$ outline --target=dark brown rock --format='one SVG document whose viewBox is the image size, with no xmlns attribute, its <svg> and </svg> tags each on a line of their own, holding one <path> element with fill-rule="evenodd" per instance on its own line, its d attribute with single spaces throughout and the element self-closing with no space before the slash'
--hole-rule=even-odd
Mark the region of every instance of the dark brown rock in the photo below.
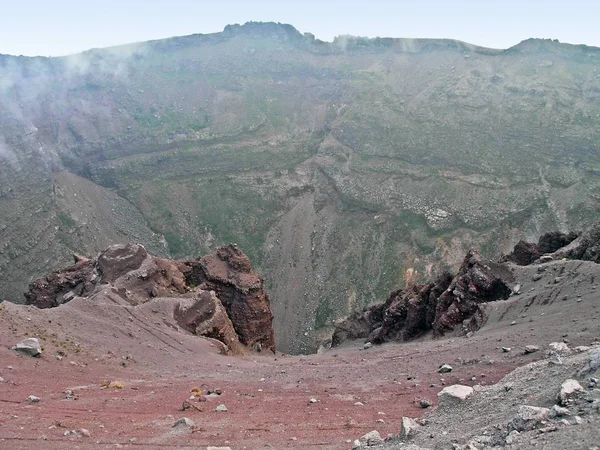
<svg viewBox="0 0 600 450">
<path fill-rule="evenodd" d="M 600 220 L 599 220 L 569 244 L 555 252 L 553 256 L 556 259 L 566 258 L 573 259 L 591 261 L 596 263 L 600 263 Z"/>
<path fill-rule="evenodd" d="M 29 289 L 24 295 L 26 300 L 26 304 L 34 305 L 40 308 L 49 308 L 56 307 L 71 300 L 76 296 L 84 296 L 92 291 L 95 285 L 99 280 L 98 275 L 94 273 L 95 261 L 81 258 L 77 262 L 61 271 L 56 271 L 46 276 L 36 279 L 29 284 Z"/>
<path fill-rule="evenodd" d="M 537 244 L 526 242 L 522 240 L 517 243 L 511 253 L 501 258 L 504 262 L 509 261 L 519 265 L 528 265 L 533 263 L 539 259 L 542 255 L 554 252 L 569 244 L 578 237 L 578 234 L 573 232 L 569 233 L 555 232 L 549 232 L 540 237 Z"/>
<path fill-rule="evenodd" d="M 465 330 L 466 331 L 473 331 L 479 328 L 485 321 L 485 312 L 480 308 L 480 304 L 508 298 L 512 291 L 508 284 L 514 280 L 511 272 L 503 265 L 483 260 L 480 254 L 474 250 L 469 250 L 458 273 L 454 278 L 448 288 L 437 300 L 435 319 L 433 325 L 434 334 L 438 336 L 452 330 L 458 325 L 477 316 L 471 325 L 477 328 Z"/>
<path fill-rule="evenodd" d="M 224 305 L 242 344 L 250 347 L 275 351 L 275 343 L 272 325 L 273 317 L 268 296 L 263 287 L 263 279 L 253 271 L 248 257 L 233 243 L 199 259 L 184 261 L 187 268 L 185 272 L 186 281 L 188 285 L 195 285 L 207 290 L 213 290 Z"/>
<path fill-rule="evenodd" d="M 140 267 L 145 258 L 149 256 L 143 245 L 135 244 L 118 244 L 110 247 L 100 254 L 97 261 L 99 269 L 102 275 L 102 282 L 109 283 L 113 281 L 117 278 Z"/>
<path fill-rule="evenodd" d="M 453 330 L 458 325 L 462 326 L 464 332 L 477 330 L 484 325 L 487 317 L 481 303 L 508 298 L 511 293 L 509 285 L 513 278 L 511 272 L 503 265 L 483 260 L 477 251 L 471 250 L 466 256 L 461 268 L 455 277 L 448 273 L 443 273 L 433 282 L 422 285 L 414 285 L 402 290 L 394 291 L 384 303 L 371 306 L 336 324 L 331 346 L 339 345 L 347 339 L 368 338 L 373 343 L 378 344 L 388 341 L 408 341 L 432 330 L 437 337 Z"/>
<path fill-rule="evenodd" d="M 215 339 L 226 345 L 228 353 L 230 351 L 235 354 L 243 353 L 243 347 L 240 343 L 232 323 L 224 307 L 213 291 L 201 291 L 196 298 L 189 298 L 181 300 L 175 309 L 174 316 L 177 321 L 182 327 L 196 335 Z"/>
</svg>

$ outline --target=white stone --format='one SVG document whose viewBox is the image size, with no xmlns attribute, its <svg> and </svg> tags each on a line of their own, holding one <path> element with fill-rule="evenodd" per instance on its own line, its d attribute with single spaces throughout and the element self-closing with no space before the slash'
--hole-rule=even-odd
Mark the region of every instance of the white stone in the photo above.
<svg viewBox="0 0 600 450">
<path fill-rule="evenodd" d="M 539 351 L 539 347 L 534 345 L 527 345 L 525 348 L 524 353 L 527 354 L 535 353 L 535 352 Z"/>
<path fill-rule="evenodd" d="M 582 387 L 577 380 L 569 379 L 562 383 L 560 391 L 558 395 L 558 400 L 563 406 L 569 403 L 570 398 L 572 398 L 576 393 L 584 391 Z"/>
<path fill-rule="evenodd" d="M 440 406 L 445 406 L 454 405 L 463 401 L 473 394 L 473 388 L 469 386 L 461 385 L 458 384 L 445 387 L 443 390 L 438 393 L 438 402 Z"/>
<path fill-rule="evenodd" d="M 32 395 L 31 395 L 27 397 L 27 401 L 30 403 L 36 403 L 40 401 L 40 398 L 36 396 Z"/>
<path fill-rule="evenodd" d="M 215 409 L 216 412 L 226 412 L 228 411 L 227 407 L 223 404 L 219 404 Z"/>
<path fill-rule="evenodd" d="M 381 437 L 379 432 L 375 430 L 368 432 L 359 439 L 359 443 L 363 446 L 373 446 L 378 445 L 383 443 L 384 441 Z"/>
<path fill-rule="evenodd" d="M 570 415 L 570 413 L 568 409 L 560 406 L 558 405 L 554 405 L 551 410 L 551 416 L 554 417 L 560 417 Z"/>
<path fill-rule="evenodd" d="M 448 373 L 452 371 L 454 369 L 448 364 L 443 364 L 439 367 L 438 372 L 439 373 Z"/>
<path fill-rule="evenodd" d="M 310 403 L 308 404 L 313 404 L 318 402 L 318 400 L 316 399 L 317 398 L 311 397 L 308 402 Z"/>
<path fill-rule="evenodd" d="M 406 439 L 414 435 L 420 426 L 414 419 L 407 417 L 402 417 L 401 421 L 400 438 L 402 439 Z"/>
<path fill-rule="evenodd" d="M 560 356 L 564 356 L 568 355 L 572 352 L 571 350 L 566 343 L 562 342 L 553 342 L 549 344 L 550 350 L 554 351 L 560 355 Z"/>
<path fill-rule="evenodd" d="M 12 350 L 29 355 L 35 357 L 40 355 L 42 351 L 38 338 L 28 338 L 21 341 L 12 347 Z"/>
</svg>

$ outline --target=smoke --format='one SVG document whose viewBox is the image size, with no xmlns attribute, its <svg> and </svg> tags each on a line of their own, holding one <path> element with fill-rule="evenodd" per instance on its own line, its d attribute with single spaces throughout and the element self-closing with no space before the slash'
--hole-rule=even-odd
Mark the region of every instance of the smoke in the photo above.
<svg viewBox="0 0 600 450">
<path fill-rule="evenodd" d="M 108 76 L 119 79 L 127 79 L 130 75 L 130 70 L 135 60 L 142 58 L 148 53 L 149 47 L 148 43 L 138 43 L 102 49 L 94 49 L 82 53 L 61 57 L 48 58 L 44 57 L 29 57 L 4 55 L 0 54 L 0 95 L 4 95 L 14 88 L 25 85 L 28 99 L 34 98 L 56 82 L 67 83 L 87 75 Z"/>
<path fill-rule="evenodd" d="M 21 166 L 18 158 L 16 153 L 7 146 L 3 137 L 0 135 L 0 164 L 4 164 L 6 161 L 10 165 L 13 170 L 20 170 Z"/>
</svg>

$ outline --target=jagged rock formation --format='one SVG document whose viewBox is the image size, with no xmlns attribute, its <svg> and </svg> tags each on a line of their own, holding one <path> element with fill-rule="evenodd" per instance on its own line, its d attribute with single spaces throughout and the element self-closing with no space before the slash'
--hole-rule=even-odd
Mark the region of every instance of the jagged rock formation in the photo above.
<svg viewBox="0 0 600 450">
<path fill-rule="evenodd" d="M 556 251 L 552 256 L 556 259 L 565 258 L 590 261 L 597 263 L 600 263 L 600 221 L 598 221 L 590 227 L 568 245 Z"/>
<path fill-rule="evenodd" d="M 459 324 L 463 333 L 479 330 L 488 318 L 483 304 L 509 298 L 512 293 L 519 293 L 510 285 L 514 280 L 509 264 L 524 266 L 537 262 L 541 256 L 546 255 L 550 260 L 563 258 L 590 261 L 600 264 L 600 220 L 581 233 L 549 232 L 540 237 L 537 244 L 519 241 L 511 253 L 502 257 L 499 263 L 484 260 L 476 250 L 469 250 L 456 277 L 444 272 L 433 282 L 423 285 L 416 285 L 392 292 L 385 303 L 375 304 L 336 323 L 331 346 L 336 346 L 349 339 L 364 339 L 377 344 L 392 340 L 405 341 L 432 330 L 434 336 L 438 337 L 455 330 Z"/>
<path fill-rule="evenodd" d="M 234 244 L 219 248 L 216 252 L 203 256 L 196 260 L 186 260 L 184 264 L 190 268 L 184 272 L 187 285 L 195 285 L 202 289 L 214 291 L 227 310 L 242 344 L 259 349 L 275 350 L 275 343 L 273 330 L 271 323 L 273 317 L 269 306 L 270 304 L 267 294 L 263 289 L 263 280 L 252 269 L 249 258 Z"/>
<path fill-rule="evenodd" d="M 385 303 L 373 306 L 337 324 L 332 340 L 332 346 L 338 345 L 347 339 L 365 338 L 374 343 L 382 343 L 388 341 L 406 341 L 432 330 L 435 336 L 441 336 L 461 325 L 463 332 L 475 331 L 485 324 L 486 316 L 484 310 L 479 306 L 483 303 L 508 298 L 512 292 L 510 285 L 513 279 L 512 275 L 506 267 L 499 264 L 483 260 L 480 254 L 474 250 L 469 250 L 457 275 L 453 277 L 448 273 L 444 273 L 433 282 L 423 285 L 415 285 L 405 289 L 393 292 Z"/>
<path fill-rule="evenodd" d="M 145 248 L 138 244 L 112 245 L 93 259 L 78 257 L 75 264 L 64 269 L 34 280 L 25 296 L 27 304 L 42 308 L 53 308 L 79 297 L 96 302 L 110 301 L 123 302 L 130 305 L 139 305 L 155 299 L 178 299 L 173 314 L 180 326 L 189 332 L 219 340 L 235 353 L 240 353 L 245 346 L 258 350 L 265 349 L 275 352 L 275 345 L 272 324 L 273 319 L 268 296 L 263 289 L 263 280 L 253 271 L 248 257 L 234 245 L 221 248 L 214 253 L 195 260 L 170 260 L 149 255 Z"/>
<path fill-rule="evenodd" d="M 515 246 L 512 252 L 502 258 L 502 261 L 509 261 L 519 265 L 528 265 L 539 259 L 542 255 L 554 252 L 569 244 L 577 238 L 579 234 L 574 232 L 564 233 L 554 231 L 542 235 L 539 239 L 537 244 L 527 242 L 520 240 Z"/>
</svg>

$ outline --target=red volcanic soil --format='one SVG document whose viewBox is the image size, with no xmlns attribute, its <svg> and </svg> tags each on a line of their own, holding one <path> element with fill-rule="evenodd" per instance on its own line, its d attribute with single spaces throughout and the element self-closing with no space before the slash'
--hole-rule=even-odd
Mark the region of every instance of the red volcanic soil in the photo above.
<svg viewBox="0 0 600 450">
<path fill-rule="evenodd" d="M 566 274 L 578 270 L 579 277 L 557 283 L 553 276 L 559 268 L 550 265 L 544 279 L 531 283 L 535 268 L 526 269 L 519 281 L 525 294 L 490 305 L 488 324 L 470 338 L 458 337 L 379 346 L 364 350 L 359 342 L 318 355 L 296 356 L 251 353 L 245 356 L 226 356 L 218 354 L 219 345 L 176 328 L 158 300 L 134 307 L 114 304 L 98 304 L 79 298 L 59 307 L 45 310 L 5 303 L 0 308 L 0 392 L 0 449 L 204 448 L 208 446 L 228 446 L 233 449 L 294 448 L 350 449 L 349 442 L 374 429 L 383 435 L 399 433 L 401 416 L 417 417 L 425 411 L 417 405 L 420 397 L 434 401 L 443 384 L 489 384 L 497 381 L 514 368 L 542 357 L 549 342 L 567 338 L 572 346 L 588 344 L 600 335 L 595 264 L 563 263 Z M 45 348 L 40 358 L 26 357 L 9 348 L 28 335 L 38 337 Z M 189 398 L 193 387 L 222 390 L 222 395 L 203 402 L 189 401 L 200 409 L 191 408 L 180 412 L 183 401 Z M 172 428 L 173 422 L 182 416 L 192 419 L 196 426 Z M 521 349 L 528 344 L 540 345 L 541 351 L 526 356 Z M 439 374 L 436 369 L 445 362 L 455 368 L 450 374 Z M 67 430 L 89 429 L 90 436 L 64 435 Z M 100 387 L 103 381 L 121 381 L 122 389 Z M 39 403 L 27 403 L 28 395 L 41 397 Z M 225 404 L 228 412 L 214 412 L 216 405 Z M 66 399 L 66 390 L 72 390 L 75 400 Z M 500 346 L 513 348 L 505 354 Z M 319 400 L 309 405 L 311 396 Z"/>
</svg>

